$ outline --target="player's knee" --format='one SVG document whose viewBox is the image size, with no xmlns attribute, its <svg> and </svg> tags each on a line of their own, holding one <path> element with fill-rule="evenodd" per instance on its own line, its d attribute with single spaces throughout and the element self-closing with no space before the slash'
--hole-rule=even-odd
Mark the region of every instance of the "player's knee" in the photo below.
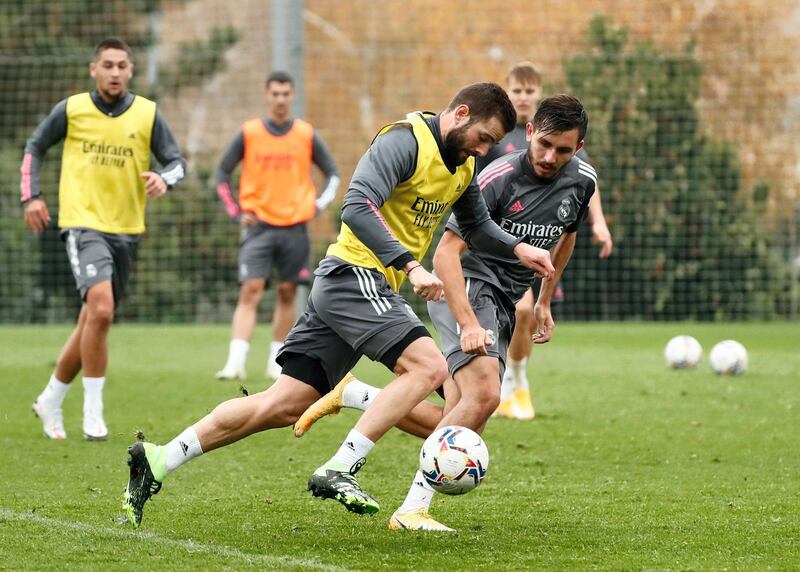
<svg viewBox="0 0 800 572">
<path fill-rule="evenodd" d="M 462 390 L 462 407 L 466 407 L 474 411 L 479 418 L 488 418 L 498 407 L 500 400 L 499 384 L 484 383 L 475 384 L 467 390 Z"/>
<path fill-rule="evenodd" d="M 262 280 L 248 280 L 242 284 L 240 291 L 240 303 L 246 305 L 256 305 L 260 302 L 263 292 L 264 285 Z"/>
<path fill-rule="evenodd" d="M 424 372 L 426 381 L 429 383 L 429 391 L 432 392 L 437 390 L 446 380 L 449 374 L 446 361 L 442 358 L 437 360 L 432 360 L 424 366 Z"/>
<path fill-rule="evenodd" d="M 114 314 L 114 306 L 113 299 L 104 299 L 94 300 L 89 306 L 87 317 L 87 320 L 95 326 L 107 327 L 112 323 Z"/>
<path fill-rule="evenodd" d="M 292 283 L 279 283 L 277 289 L 277 297 L 280 303 L 287 304 L 293 304 L 295 299 L 296 291 L 296 285 Z"/>
<path fill-rule="evenodd" d="M 519 305 L 516 309 L 516 320 L 517 324 L 529 323 L 533 320 L 534 316 L 534 312 L 532 307 L 525 305 Z"/>
<path fill-rule="evenodd" d="M 431 338 L 425 337 L 417 340 L 405 348 L 392 369 L 398 375 L 409 373 L 422 382 L 428 385 L 426 389 L 430 392 L 437 390 L 444 382 L 448 376 L 447 362 Z"/>
<path fill-rule="evenodd" d="M 469 409 L 476 418 L 487 419 L 498 407 L 500 400 L 500 394 L 499 373 L 493 363 L 488 360 L 479 360 L 473 362 L 457 373 L 461 398 L 460 406 Z"/>
<path fill-rule="evenodd" d="M 500 395 L 499 391 L 494 391 L 492 392 L 487 392 L 480 402 L 480 416 L 485 419 L 487 419 L 492 415 L 499 405 L 500 401 Z"/>
</svg>

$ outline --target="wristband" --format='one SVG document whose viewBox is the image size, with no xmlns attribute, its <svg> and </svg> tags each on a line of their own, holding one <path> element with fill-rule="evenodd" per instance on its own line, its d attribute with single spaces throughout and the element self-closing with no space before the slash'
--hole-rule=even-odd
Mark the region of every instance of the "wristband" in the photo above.
<svg viewBox="0 0 800 572">
<path fill-rule="evenodd" d="M 415 269 L 422 267 L 422 265 L 420 264 L 418 264 L 414 266 L 406 272 L 407 276 Z"/>
</svg>

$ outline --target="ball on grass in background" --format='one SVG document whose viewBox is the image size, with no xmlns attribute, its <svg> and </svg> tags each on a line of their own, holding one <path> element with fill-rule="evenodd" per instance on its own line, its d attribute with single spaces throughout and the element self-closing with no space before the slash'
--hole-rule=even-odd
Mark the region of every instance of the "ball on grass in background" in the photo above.
<svg viewBox="0 0 800 572">
<path fill-rule="evenodd" d="M 456 426 L 446 426 L 435 431 L 425 440 L 420 453 L 420 469 L 426 481 L 437 492 L 454 495 L 466 494 L 478 486 L 485 476 L 489 461 L 489 453 L 485 443 L 479 435 L 466 427 Z"/>
<path fill-rule="evenodd" d="M 691 336 L 685 335 L 679 335 L 671 339 L 666 346 L 664 352 L 664 356 L 669 366 L 674 369 L 687 369 L 696 367 L 701 360 L 703 351 L 699 342 Z"/>
<path fill-rule="evenodd" d="M 748 364 L 748 355 L 746 350 L 742 344 L 734 340 L 725 340 L 716 344 L 712 349 L 710 353 L 710 361 L 712 369 L 718 374 L 738 375 L 746 371 Z"/>
</svg>

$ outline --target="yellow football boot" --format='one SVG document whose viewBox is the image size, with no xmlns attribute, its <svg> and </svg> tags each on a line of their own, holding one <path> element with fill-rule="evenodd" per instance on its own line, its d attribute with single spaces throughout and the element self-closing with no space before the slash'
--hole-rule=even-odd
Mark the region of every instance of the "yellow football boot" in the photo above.
<svg viewBox="0 0 800 572">
<path fill-rule="evenodd" d="M 456 532 L 455 530 L 444 525 L 431 518 L 426 509 L 422 508 L 415 511 L 403 512 L 396 511 L 389 520 L 389 529 L 394 530 L 413 530 L 426 531 L 449 532 Z"/>
<path fill-rule="evenodd" d="M 293 430 L 296 437 L 300 437 L 307 432 L 316 421 L 325 416 L 332 415 L 337 415 L 344 406 L 342 396 L 344 389 L 348 383 L 356 378 L 349 372 L 330 392 L 323 396 L 309 407 L 294 424 Z"/>
<path fill-rule="evenodd" d="M 515 408 L 514 410 L 515 402 L 513 396 L 510 399 L 501 400 L 497 408 L 492 415 L 494 417 L 498 417 L 515 418 Z"/>
<path fill-rule="evenodd" d="M 510 401 L 514 402 L 513 403 L 514 418 L 527 420 L 534 419 L 535 415 L 535 410 L 532 404 L 530 392 L 528 389 L 518 388 L 514 393 Z"/>
</svg>

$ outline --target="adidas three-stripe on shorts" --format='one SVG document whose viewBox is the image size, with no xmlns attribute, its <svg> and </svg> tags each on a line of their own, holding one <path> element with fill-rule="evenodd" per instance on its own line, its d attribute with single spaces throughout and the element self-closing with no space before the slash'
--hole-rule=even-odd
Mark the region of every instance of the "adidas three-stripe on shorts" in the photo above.
<svg viewBox="0 0 800 572">
<path fill-rule="evenodd" d="M 353 367 L 361 356 L 365 355 L 375 361 L 380 361 L 386 352 L 392 348 L 415 328 L 425 326 L 402 296 L 391 289 L 383 274 L 376 270 L 344 264 L 327 274 L 315 276 L 306 310 L 297 321 L 287 337 L 278 355 L 293 353 L 307 356 L 320 360 L 332 387 Z"/>
</svg>

